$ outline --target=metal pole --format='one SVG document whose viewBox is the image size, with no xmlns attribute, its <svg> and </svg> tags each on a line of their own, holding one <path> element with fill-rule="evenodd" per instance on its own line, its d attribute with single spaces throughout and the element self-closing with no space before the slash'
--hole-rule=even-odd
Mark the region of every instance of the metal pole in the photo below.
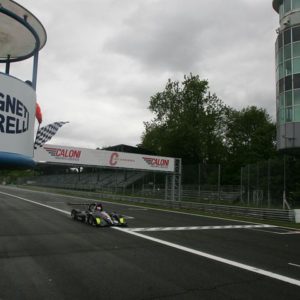
<svg viewBox="0 0 300 300">
<path fill-rule="evenodd" d="M 250 178 L 249 169 L 249 165 L 248 163 L 247 170 L 248 174 L 247 175 L 247 202 L 249 206 L 250 203 Z"/>
<path fill-rule="evenodd" d="M 201 166 L 199 162 L 198 167 L 198 196 L 200 200 L 201 192 Z"/>
<path fill-rule="evenodd" d="M 171 181 L 172 179 L 171 185 L 172 183 L 171 189 L 172 187 L 171 194 L 171 200 L 174 201 L 175 201 L 175 176 L 177 175 L 173 174 L 172 173 Z"/>
<path fill-rule="evenodd" d="M 243 202 L 243 169 L 241 166 L 240 184 L 240 200 L 242 204 Z"/>
<path fill-rule="evenodd" d="M 168 200 L 168 176 L 166 173 L 165 178 L 165 200 Z"/>
<path fill-rule="evenodd" d="M 221 181 L 221 166 L 219 163 L 218 168 L 218 201 L 220 201 L 221 195 L 221 187 L 220 189 Z"/>
<path fill-rule="evenodd" d="M 32 86 L 34 90 L 36 90 L 37 80 L 38 64 L 39 53 L 37 50 L 35 54 L 34 53 L 33 66 L 32 82 Z"/>
<path fill-rule="evenodd" d="M 284 157 L 283 162 L 284 163 L 283 168 L 283 209 L 285 208 L 286 198 L 286 156 L 284 153 Z"/>
<path fill-rule="evenodd" d="M 267 191 L 268 195 L 268 207 L 272 206 L 271 205 L 270 192 L 270 159 L 268 159 L 268 176 L 267 183 L 268 187 L 267 185 L 268 193 Z"/>
<path fill-rule="evenodd" d="M 6 67 L 5 72 L 8 76 L 10 72 L 10 55 L 7 56 Z"/>
<path fill-rule="evenodd" d="M 257 168 L 256 172 L 257 170 L 256 175 L 256 197 L 255 202 L 256 200 L 256 205 L 259 205 L 259 164 L 257 161 L 256 168 Z"/>
</svg>

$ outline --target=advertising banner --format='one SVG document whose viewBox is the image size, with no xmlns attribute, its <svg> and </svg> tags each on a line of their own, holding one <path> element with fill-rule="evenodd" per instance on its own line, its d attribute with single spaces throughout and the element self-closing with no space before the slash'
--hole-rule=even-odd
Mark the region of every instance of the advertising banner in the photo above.
<svg viewBox="0 0 300 300">
<path fill-rule="evenodd" d="M 170 172 L 174 172 L 175 166 L 175 159 L 173 158 L 164 157 L 149 155 L 127 153 L 102 150 L 95 150 L 83 148 L 44 144 L 44 146 L 36 149 L 34 153 L 34 160 L 37 162 L 77 165 L 105 167 L 120 168 L 144 170 Z"/>
<path fill-rule="evenodd" d="M 36 94 L 32 87 L 20 80 L 2 73 L 0 73 L 0 141 L 1 139 L 0 148 L 0 152 L 14 153 L 24 155 L 32 158 L 33 156 L 34 128 L 36 99 Z"/>
</svg>

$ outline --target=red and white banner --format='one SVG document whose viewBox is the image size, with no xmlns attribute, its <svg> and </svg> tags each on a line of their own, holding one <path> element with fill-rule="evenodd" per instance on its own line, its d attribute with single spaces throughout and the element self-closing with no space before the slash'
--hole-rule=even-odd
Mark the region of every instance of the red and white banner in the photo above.
<svg viewBox="0 0 300 300">
<path fill-rule="evenodd" d="M 42 163 L 55 163 L 75 165 L 104 167 L 121 168 L 144 170 L 160 171 L 169 172 L 174 172 L 175 168 L 175 159 L 173 158 L 139 154 L 101 150 L 97 150 L 82 148 L 46 144 L 44 146 L 39 148 L 34 151 L 34 161 Z"/>
</svg>

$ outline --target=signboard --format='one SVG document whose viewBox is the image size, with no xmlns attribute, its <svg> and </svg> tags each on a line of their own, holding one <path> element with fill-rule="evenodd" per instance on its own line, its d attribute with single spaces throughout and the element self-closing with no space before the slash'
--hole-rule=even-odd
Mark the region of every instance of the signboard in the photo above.
<svg viewBox="0 0 300 300">
<path fill-rule="evenodd" d="M 32 87 L 20 80 L 2 73 L 0 73 L 0 141 L 1 139 L 0 148 L 0 152 L 4 152 L 24 155 L 33 158 L 33 153 L 34 129 L 36 100 L 36 94 Z"/>
<path fill-rule="evenodd" d="M 34 155 L 34 160 L 38 162 L 77 165 L 92 166 L 105 167 L 120 168 L 144 170 L 170 172 L 174 172 L 175 168 L 175 159 L 173 158 L 164 157 L 149 155 L 127 153 L 102 150 L 95 150 L 83 148 L 44 144 L 44 146 L 35 150 Z"/>
</svg>

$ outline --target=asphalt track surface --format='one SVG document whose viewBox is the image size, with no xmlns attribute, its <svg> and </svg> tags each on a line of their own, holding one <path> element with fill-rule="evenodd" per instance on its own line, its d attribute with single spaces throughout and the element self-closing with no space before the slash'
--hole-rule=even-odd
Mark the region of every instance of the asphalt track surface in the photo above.
<svg viewBox="0 0 300 300">
<path fill-rule="evenodd" d="M 300 232 L 283 228 L 198 216 L 103 202 L 106 211 L 116 211 L 129 217 L 129 227 L 124 229 L 106 228 L 95 228 L 72 220 L 69 215 L 70 209 L 69 203 L 81 203 L 87 200 L 74 197 L 57 195 L 44 192 L 34 192 L 11 187 L 0 187 L 0 299 L 56 299 L 227 299 L 300 299 Z"/>
</svg>

